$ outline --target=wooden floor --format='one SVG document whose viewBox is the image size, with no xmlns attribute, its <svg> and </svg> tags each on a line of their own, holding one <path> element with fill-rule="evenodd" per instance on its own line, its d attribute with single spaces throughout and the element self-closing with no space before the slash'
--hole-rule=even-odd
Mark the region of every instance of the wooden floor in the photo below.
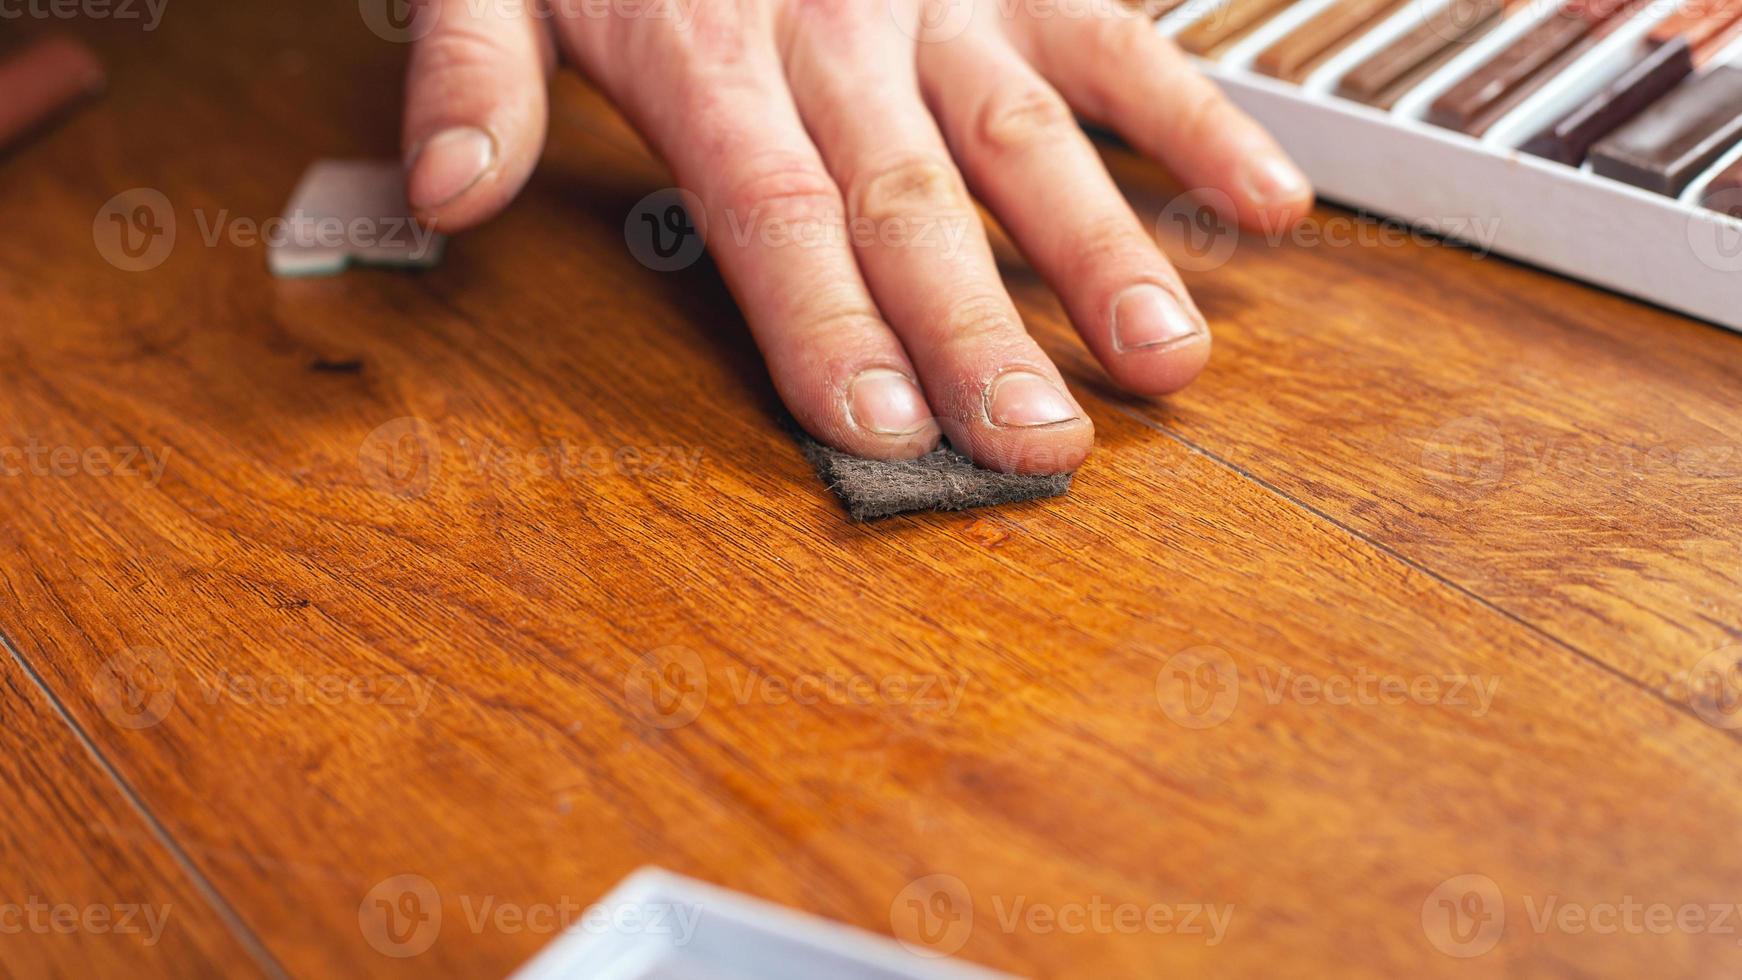
<svg viewBox="0 0 1742 980">
<path fill-rule="evenodd" d="M 152 33 L 115 21 L 76 26 L 111 66 L 107 97 L 0 161 L 0 438 L 17 473 L 0 479 L 0 774 L 0 975 L 503 976 L 553 938 L 550 923 L 650 863 L 1015 973 L 1047 977 L 1736 976 L 1742 969 L 1742 788 L 1734 675 L 1742 634 L 1742 338 L 1497 259 L 1424 243 L 1335 244 L 1382 228 L 1330 207 L 1313 216 L 1322 243 L 1243 241 L 1224 267 L 1189 278 L 1217 333 L 1215 362 L 1187 393 L 1150 404 L 1111 393 L 1035 275 L 1003 248 L 1023 311 L 1094 417 L 1100 442 L 1067 498 L 991 511 L 849 524 L 777 425 L 777 403 L 744 328 L 712 268 L 649 272 L 623 247 L 624 216 L 668 179 L 617 120 L 571 79 L 560 83 L 548 156 L 524 198 L 497 222 L 453 241 L 438 271 L 274 281 L 259 247 L 204 241 L 212 223 L 275 216 L 310 159 L 394 156 L 401 57 L 342 3 L 317 10 L 186 0 Z M 168 261 L 147 273 L 118 270 L 94 246 L 93 218 L 114 194 L 145 186 L 166 196 L 178 233 Z M 1151 218 L 1175 193 L 1155 168 L 1109 147 L 1114 173 Z"/>
</svg>

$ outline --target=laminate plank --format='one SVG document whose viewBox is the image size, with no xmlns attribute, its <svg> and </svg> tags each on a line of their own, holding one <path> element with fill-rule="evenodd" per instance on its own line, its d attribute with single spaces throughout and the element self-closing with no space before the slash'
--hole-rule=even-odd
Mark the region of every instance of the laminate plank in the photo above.
<svg viewBox="0 0 1742 980">
<path fill-rule="evenodd" d="M 1690 702 L 1690 682 L 1731 661 L 1742 629 L 1742 439 L 1742 337 L 1499 258 L 1412 240 L 1410 233 L 1333 210 L 1320 210 L 1304 232 L 1275 246 L 1260 235 L 1197 244 L 1198 270 L 1185 275 L 1215 327 L 1217 354 L 1201 382 L 1162 403 L 1126 402 L 1129 411 L 1226 461 L 1678 703 Z M 1147 216 L 1168 211 L 1168 192 L 1146 167 L 1111 149 L 1112 164 Z M 1046 311 L 1039 287 L 1030 279 L 1020 286 L 1025 301 Z M 1163 238 L 1178 250 L 1177 221 L 1162 221 Z"/>
<path fill-rule="evenodd" d="M 552 938 L 551 926 L 647 862 L 1031 976 L 1560 975 L 1735 972 L 1739 948 L 1713 919 L 1742 876 L 1730 839 L 1742 811 L 1732 735 L 1139 420 L 1096 388 L 1049 302 L 1024 291 L 1024 308 L 1095 414 L 1101 443 L 1068 498 L 989 512 L 849 525 L 778 428 L 773 392 L 722 286 L 706 266 L 659 275 L 632 260 L 621 229 L 635 202 L 667 180 L 596 101 L 564 82 L 546 162 L 520 205 L 451 246 L 437 273 L 272 282 L 259 249 L 188 239 L 150 273 L 124 273 L 101 260 L 86 217 L 121 189 L 155 187 L 186 229 L 221 211 L 258 220 L 275 212 L 309 156 L 391 154 L 392 58 L 336 10 L 267 23 L 223 4 L 192 5 L 138 49 L 98 37 L 125 86 L 3 167 L 0 202 L 27 232 L 0 241 L 1 432 L 48 447 L 150 448 L 164 467 L 0 479 L 0 593 L 19 647 L 193 863 L 293 975 L 501 976 Z M 141 658 L 174 697 L 156 725 L 117 729 L 88 692 L 114 658 Z M 1569 920 L 1640 904 L 1705 913 L 1703 928 L 1601 932 Z M 174 133 L 197 133 L 198 153 L 144 152 Z"/>
<path fill-rule="evenodd" d="M 171 977 L 273 975 L 271 959 L 256 960 L 251 948 L 232 934 L 228 925 L 53 708 L 41 690 L 8 651 L 0 650 L 0 785 L 6 787 L 6 811 L 0 821 L 0 977 L 33 978 L 104 976 Z M 118 674 L 94 674 L 105 708 L 124 724 L 151 716 L 151 692 Z"/>
</svg>

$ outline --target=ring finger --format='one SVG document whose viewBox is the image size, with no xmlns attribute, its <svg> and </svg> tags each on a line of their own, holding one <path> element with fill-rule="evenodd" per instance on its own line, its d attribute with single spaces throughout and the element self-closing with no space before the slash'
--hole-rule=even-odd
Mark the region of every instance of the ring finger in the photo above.
<svg viewBox="0 0 1742 980">
<path fill-rule="evenodd" d="M 1093 444 L 1093 424 L 1066 388 L 1057 369 L 1028 334 L 1002 282 L 983 225 L 919 92 L 912 37 L 883 12 L 900 4 L 800 6 L 787 30 L 786 71 L 798 108 L 845 197 L 851 240 L 874 299 L 912 357 L 929 401 L 951 443 L 981 464 L 1008 472 L 1061 472 L 1077 468 Z"/>
<path fill-rule="evenodd" d="M 1114 379 L 1127 389 L 1150 395 L 1181 389 L 1199 373 L 1210 355 L 1209 330 L 1180 280 L 1119 191 L 1064 101 L 1001 35 L 970 32 L 950 41 L 921 49 L 920 71 L 926 94 L 976 192 L 985 200 L 1033 265 L 1060 296 L 1084 340 Z"/>
</svg>

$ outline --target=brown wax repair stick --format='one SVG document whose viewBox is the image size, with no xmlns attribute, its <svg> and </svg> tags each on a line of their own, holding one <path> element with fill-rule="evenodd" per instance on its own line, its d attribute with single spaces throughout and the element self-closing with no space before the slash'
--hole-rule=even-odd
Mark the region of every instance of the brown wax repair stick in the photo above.
<svg viewBox="0 0 1742 980">
<path fill-rule="evenodd" d="M 1524 151 L 1574 166 L 1582 162 L 1593 144 L 1657 101 L 1742 32 L 1742 0 L 1699 0 L 1688 4 L 1651 29 L 1635 56 L 1637 60 L 1605 87 L 1521 146 Z"/>
<path fill-rule="evenodd" d="M 1702 197 L 1703 206 L 1737 217 L 1742 219 L 1742 160 L 1738 160 L 1716 176 L 1708 186 Z"/>
<path fill-rule="evenodd" d="M 1134 6 L 1152 19 L 1157 19 L 1171 12 L 1185 2 L 1185 0 L 1131 0 Z"/>
<path fill-rule="evenodd" d="M 1701 33 L 1697 36 L 1689 39 L 1694 48 L 1694 60 L 1696 70 L 1702 70 L 1713 61 L 1716 55 L 1725 50 L 1733 43 L 1742 39 L 1742 10 L 1738 10 L 1732 15 L 1736 18 L 1724 25 L 1715 29 Z M 1728 0 L 1731 7 L 1742 7 L 1742 0 Z"/>
<path fill-rule="evenodd" d="M 1534 90 L 1592 44 L 1598 22 L 1583 8 L 1568 4 L 1518 38 L 1441 95 L 1432 103 L 1426 118 L 1431 123 L 1472 135 L 1480 135 L 1501 113 Z"/>
<path fill-rule="evenodd" d="M 1689 183 L 1742 138 L 1742 69 L 1723 65 L 1693 77 L 1591 148 L 1590 158 L 1596 173 L 1670 196 L 1679 195 Z"/>
<path fill-rule="evenodd" d="M 1646 40 L 1644 55 L 1601 91 L 1524 143 L 1520 148 L 1525 152 L 1575 166 L 1582 163 L 1592 144 L 1627 121 L 1665 94 L 1693 71 L 1693 52 L 1685 38 L 1677 37 L 1668 41 Z"/>
<path fill-rule="evenodd" d="M 1502 0 L 1453 0 L 1449 4 L 1437 10 L 1419 24 L 1353 68 L 1339 81 L 1337 93 L 1343 97 L 1388 109 L 1406 92 L 1483 36 L 1501 21 L 1503 12 L 1510 4 Z"/>
<path fill-rule="evenodd" d="M 1309 19 L 1259 54 L 1253 66 L 1263 74 L 1298 83 L 1338 51 L 1399 8 L 1407 0 L 1340 0 L 1335 4 Z"/>
<path fill-rule="evenodd" d="M 31 44 L 0 61 L 0 149 L 5 147 L 47 121 L 81 97 L 99 89 L 104 81 L 103 71 L 94 54 L 82 44 L 65 37 L 50 37 Z"/>
<path fill-rule="evenodd" d="M 1742 0 L 1685 0 L 1686 4 L 1654 27 L 1649 35 L 1653 40 L 1666 41 L 1679 37 L 1685 38 L 1690 47 L 1708 56 L 1736 35 L 1736 29 L 1742 18 Z"/>
<path fill-rule="evenodd" d="M 1174 40 L 1189 53 L 1206 56 L 1236 39 L 1292 4 L 1292 0 L 1231 0 L 1227 4 L 1210 12 L 1181 31 Z"/>
</svg>

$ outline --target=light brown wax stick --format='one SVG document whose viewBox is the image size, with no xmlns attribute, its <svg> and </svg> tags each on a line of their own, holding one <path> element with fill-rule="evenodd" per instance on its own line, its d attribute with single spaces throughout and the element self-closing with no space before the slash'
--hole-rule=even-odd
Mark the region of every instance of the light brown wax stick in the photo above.
<svg viewBox="0 0 1742 980">
<path fill-rule="evenodd" d="M 1387 108 L 1407 90 L 1456 56 L 1498 24 L 1504 4 L 1501 0 L 1455 0 L 1349 71 L 1339 82 L 1338 95 Z"/>
<path fill-rule="evenodd" d="M 1210 12 L 1183 30 L 1176 38 L 1177 43 L 1188 52 L 1205 57 L 1291 5 L 1291 0 L 1232 0 L 1227 4 Z"/>
<path fill-rule="evenodd" d="M 1260 73 L 1290 81 L 1299 82 L 1331 55 L 1399 8 L 1407 0 L 1340 0 L 1300 25 L 1259 54 L 1253 65 Z"/>
</svg>

